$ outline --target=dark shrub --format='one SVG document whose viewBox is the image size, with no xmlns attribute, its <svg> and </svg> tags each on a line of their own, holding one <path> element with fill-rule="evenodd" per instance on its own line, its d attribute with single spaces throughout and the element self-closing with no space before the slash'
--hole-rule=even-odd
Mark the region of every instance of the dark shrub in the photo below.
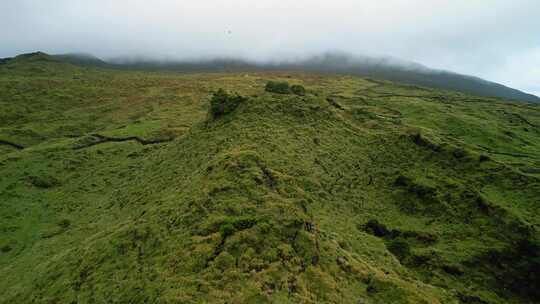
<svg viewBox="0 0 540 304">
<path fill-rule="evenodd" d="M 490 215 L 489 214 L 494 210 L 494 206 L 492 206 L 482 195 L 476 194 L 475 193 L 476 198 L 475 199 L 476 204 L 478 208 L 482 213 Z"/>
<path fill-rule="evenodd" d="M 364 229 L 367 233 L 371 234 L 378 237 L 384 237 L 390 234 L 390 232 L 384 224 L 380 223 L 375 219 L 371 219 L 365 224 Z"/>
<path fill-rule="evenodd" d="M 395 186 L 404 187 L 408 192 L 416 195 L 421 198 L 433 198 L 436 194 L 436 189 L 430 186 L 421 184 L 412 180 L 411 178 L 401 175 L 399 175 L 396 179 L 394 183 Z"/>
<path fill-rule="evenodd" d="M 228 93 L 224 90 L 220 88 L 217 92 L 214 93 L 210 101 L 210 113 L 213 119 L 216 119 L 233 111 L 238 107 L 238 105 L 246 100 L 246 98 L 238 95 L 237 94 L 233 95 Z"/>
<path fill-rule="evenodd" d="M 404 259 L 410 255 L 410 245 L 404 240 L 399 238 L 394 240 L 393 240 L 388 243 L 387 248 L 390 252 L 396 256 L 400 261 Z"/>
<path fill-rule="evenodd" d="M 441 147 L 438 145 L 432 142 L 428 139 L 423 136 L 419 133 L 415 133 L 410 135 L 411 140 L 418 146 L 423 147 L 425 147 L 434 151 L 437 152 L 441 151 Z"/>
<path fill-rule="evenodd" d="M 221 234 L 225 238 L 235 233 L 235 232 L 251 228 L 252 227 L 257 224 L 257 219 L 249 216 L 244 216 L 246 217 L 232 218 L 227 219 L 223 222 L 222 222 L 219 228 Z"/>
<path fill-rule="evenodd" d="M 220 232 L 223 238 L 225 238 L 235 233 L 236 231 L 235 227 L 230 223 L 224 223 L 220 228 Z"/>
<path fill-rule="evenodd" d="M 461 303 L 479 303 L 483 304 L 484 303 L 488 303 L 478 296 L 476 295 L 471 295 L 465 294 L 461 292 L 459 292 L 458 291 L 457 296 Z"/>
<path fill-rule="evenodd" d="M 286 82 L 282 82 L 270 81 L 266 84 L 265 89 L 266 91 L 274 93 L 283 94 L 289 94 L 290 92 L 290 88 L 288 83 Z"/>
<path fill-rule="evenodd" d="M 57 224 L 61 227 L 65 229 L 69 228 L 71 224 L 70 220 L 67 219 L 63 219 Z"/>
<path fill-rule="evenodd" d="M 516 240 L 513 244 L 501 249 L 492 249 L 474 259 L 473 263 L 482 265 L 488 269 L 493 273 L 499 274 L 497 278 L 501 287 L 509 289 L 523 296 L 532 299 L 531 303 L 537 303 L 540 298 L 540 290 L 536 287 L 540 285 L 540 240 L 524 238 L 526 239 Z"/>
<path fill-rule="evenodd" d="M 303 96 L 305 95 L 306 91 L 304 87 L 300 85 L 292 85 L 290 88 L 291 92 L 296 95 Z"/>
<path fill-rule="evenodd" d="M 238 218 L 232 221 L 233 226 L 238 230 L 242 230 L 250 228 L 256 224 L 258 220 L 252 217 L 240 217 L 242 218 Z"/>
<path fill-rule="evenodd" d="M 482 162 L 490 161 L 491 159 L 490 157 L 484 154 L 481 154 L 479 157 L 479 161 Z"/>
<path fill-rule="evenodd" d="M 408 177 L 403 175 L 399 175 L 396 179 L 394 183 L 395 186 L 407 187 L 411 185 L 413 183 L 412 179 Z"/>
<path fill-rule="evenodd" d="M 40 176 L 36 176 L 32 175 L 34 176 L 29 176 L 29 181 L 32 185 L 36 187 L 46 189 L 46 188 L 50 188 L 60 185 L 59 181 L 55 178 L 51 176 L 45 175 Z"/>
<path fill-rule="evenodd" d="M 459 266 L 446 264 L 442 266 L 442 270 L 449 274 L 456 276 L 460 276 L 464 274 L 464 270 Z"/>
<path fill-rule="evenodd" d="M 424 255 L 412 255 L 408 265 L 416 267 L 421 267 L 429 265 L 431 258 L 430 256 Z"/>
<path fill-rule="evenodd" d="M 12 250 L 11 246 L 7 244 L 5 245 L 1 247 L 0 246 L 0 251 L 4 253 L 6 253 Z"/>
<path fill-rule="evenodd" d="M 417 231 L 405 231 L 398 234 L 394 233 L 393 234 L 397 236 L 400 236 L 404 238 L 411 238 L 425 244 L 432 244 L 437 242 L 438 238 L 436 235 L 427 232 Z"/>
<path fill-rule="evenodd" d="M 436 189 L 429 186 L 416 183 L 415 184 L 411 186 L 408 190 L 410 192 L 415 194 L 419 197 L 424 198 L 433 198 L 436 194 Z"/>
<path fill-rule="evenodd" d="M 467 155 L 468 154 L 466 150 L 460 148 L 456 148 L 452 153 L 455 158 L 460 159 L 465 158 Z"/>
</svg>

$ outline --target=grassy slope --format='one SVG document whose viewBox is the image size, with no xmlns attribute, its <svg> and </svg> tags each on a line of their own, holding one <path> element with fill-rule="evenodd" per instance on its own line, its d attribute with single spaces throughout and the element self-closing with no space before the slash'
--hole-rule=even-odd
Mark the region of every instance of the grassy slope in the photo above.
<svg viewBox="0 0 540 304">
<path fill-rule="evenodd" d="M 176 74 L 126 72 L 80 68 L 53 60 L 46 56 L 35 56 L 0 65 L 0 139 L 26 147 L 20 150 L 5 144 L 0 144 L 0 291 L 0 303 L 24 302 L 87 303 L 113 302 L 230 303 L 518 303 L 538 301 L 538 238 L 540 182 L 540 108 L 534 106 L 352 77 L 278 73 L 236 74 Z M 207 118 L 208 96 L 219 87 L 251 97 L 234 112 L 213 122 Z M 263 92 L 265 81 L 282 79 L 305 85 L 309 93 L 304 97 Z M 98 143 L 95 134 L 112 137 L 132 136 L 164 143 L 143 145 L 135 141 Z"/>
</svg>

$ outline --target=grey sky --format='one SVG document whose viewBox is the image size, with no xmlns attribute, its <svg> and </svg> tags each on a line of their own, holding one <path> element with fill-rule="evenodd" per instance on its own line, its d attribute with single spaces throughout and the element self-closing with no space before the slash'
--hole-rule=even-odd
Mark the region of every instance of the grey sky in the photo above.
<svg viewBox="0 0 540 304">
<path fill-rule="evenodd" d="M 262 60 L 303 57 L 331 50 L 338 50 L 361 55 L 390 56 L 417 62 L 433 68 L 444 69 L 477 76 L 511 86 L 540 96 L 540 0 L 322 0 L 176 0 L 91 0 L 0 0 L 0 57 L 6 57 L 25 52 L 40 50 L 51 53 L 84 52 L 107 58 L 122 56 L 143 56 L 161 58 L 181 59 L 211 56 L 234 56 Z"/>
</svg>

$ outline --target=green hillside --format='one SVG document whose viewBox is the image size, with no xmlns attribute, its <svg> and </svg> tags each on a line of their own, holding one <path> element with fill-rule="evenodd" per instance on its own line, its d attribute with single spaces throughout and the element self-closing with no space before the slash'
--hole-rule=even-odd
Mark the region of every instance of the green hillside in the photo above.
<svg viewBox="0 0 540 304">
<path fill-rule="evenodd" d="M 0 303 L 465 303 L 540 303 L 540 106 L 355 77 L 279 72 L 182 74 L 159 72 L 120 71 L 75 66 L 40 53 L 0 63 Z M 269 80 L 304 86 L 306 94 L 277 94 L 264 90 Z M 230 93 L 219 92 L 211 109 L 211 97 L 221 88 Z M 213 115 L 209 110 L 226 109 L 221 115 Z"/>
</svg>

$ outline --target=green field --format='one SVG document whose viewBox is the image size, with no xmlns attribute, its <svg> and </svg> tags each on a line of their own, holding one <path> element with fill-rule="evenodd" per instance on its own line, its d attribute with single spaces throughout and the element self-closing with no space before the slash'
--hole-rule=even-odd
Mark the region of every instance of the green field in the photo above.
<svg viewBox="0 0 540 304">
<path fill-rule="evenodd" d="M 0 303 L 470 303 L 540 303 L 540 106 L 355 77 L 281 72 L 185 74 L 110 70 L 70 65 L 40 53 L 16 58 L 0 65 Z M 244 97 L 235 109 L 216 118 L 209 114 L 211 95 L 221 88 Z M 305 96 L 265 92 L 267 81 L 284 81 L 306 87 Z"/>
</svg>

